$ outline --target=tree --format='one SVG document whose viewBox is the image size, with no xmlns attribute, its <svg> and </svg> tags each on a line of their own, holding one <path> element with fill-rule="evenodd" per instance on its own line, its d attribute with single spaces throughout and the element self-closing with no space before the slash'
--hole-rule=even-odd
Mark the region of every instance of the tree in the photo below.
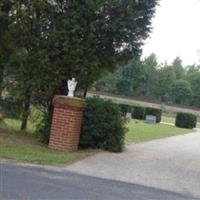
<svg viewBox="0 0 200 200">
<path fill-rule="evenodd" d="M 172 65 L 175 71 L 176 77 L 176 79 L 182 79 L 185 73 L 185 71 L 182 65 L 182 61 L 180 57 L 176 57 L 173 62 Z"/>
<path fill-rule="evenodd" d="M 200 89 L 199 84 L 200 86 L 200 72 L 196 71 L 198 72 L 192 72 L 188 73 L 186 78 L 191 85 L 192 90 L 193 94 L 192 104 L 196 106 L 200 106 Z"/>
<path fill-rule="evenodd" d="M 170 97 L 170 93 L 172 85 L 173 85 L 176 80 L 176 77 L 174 69 L 172 66 L 165 66 L 160 69 L 159 68 L 158 75 L 158 83 L 156 89 L 156 95 L 161 99 L 159 100 L 165 101 L 169 101 Z"/>
<path fill-rule="evenodd" d="M 7 72 L 10 79 L 8 86 L 10 93 L 19 101 L 21 101 L 22 108 L 21 109 L 21 121 L 22 119 L 21 130 L 26 129 L 28 117 L 30 112 L 30 107 L 31 103 L 32 95 L 37 89 L 38 82 L 37 76 L 39 76 L 39 70 L 45 58 L 45 53 L 41 47 L 45 43 L 46 31 L 48 28 L 48 22 L 47 18 L 48 14 L 48 4 L 43 1 L 25 1 L 15 0 L 10 15 L 10 20 L 11 22 L 10 27 L 9 38 L 12 42 L 13 51 L 10 57 L 9 66 Z"/>
<path fill-rule="evenodd" d="M 9 14 L 12 7 L 12 1 L 8 0 L 2 0 L 0 3 L 0 40 L 0 98 L 3 90 L 3 82 L 5 66 L 7 63 L 9 56 L 11 50 L 10 49 L 9 41 L 7 37 L 9 28 L 10 21 L 9 18 Z"/>
<path fill-rule="evenodd" d="M 148 4 L 142 1 L 138 2 L 130 0 L 123 1 L 119 0 L 111 1 L 104 0 L 84 1 L 56 0 L 52 1 L 46 0 L 30 0 L 26 1 L 20 0 L 15 0 L 14 4 L 10 17 L 12 20 L 10 37 L 15 50 L 12 57 L 17 57 L 17 63 L 14 58 L 15 68 L 11 65 L 13 70 L 11 74 L 15 81 L 11 82 L 19 86 L 17 90 L 21 94 L 24 107 L 23 112 L 28 113 L 31 101 L 36 105 L 42 105 L 50 111 L 52 99 L 55 94 L 67 94 L 66 80 L 74 76 L 79 82 L 78 88 L 86 90 L 104 71 L 114 71 L 118 64 L 127 62 L 133 55 L 139 55 L 141 51 L 141 46 L 151 29 L 151 19 L 155 11 L 157 0 L 150 0 Z M 27 114 L 25 114 L 21 121 L 27 121 Z"/>
<path fill-rule="evenodd" d="M 194 65 L 188 65 L 186 68 L 186 74 L 188 75 L 193 73 L 200 72 L 200 66 Z"/>
<path fill-rule="evenodd" d="M 145 96 L 152 97 L 154 93 L 154 87 L 156 83 L 157 79 L 156 71 L 157 69 L 157 62 L 155 54 L 151 54 L 150 56 L 144 59 L 144 61 L 140 61 L 140 58 L 135 56 L 135 57 L 131 59 L 129 63 L 126 65 L 121 67 L 119 78 L 116 83 L 116 85 L 118 93 L 124 94 L 128 96 Z"/>
<path fill-rule="evenodd" d="M 144 91 L 144 81 L 145 79 L 144 68 L 141 61 L 139 57 L 135 57 L 130 60 L 130 61 L 126 66 L 122 66 L 120 69 L 120 74 L 118 79 L 116 82 L 117 85 L 116 85 L 118 93 L 120 94 L 121 93 L 125 95 L 132 96 L 139 96 L 143 95 Z"/>
<path fill-rule="evenodd" d="M 117 92 L 116 84 L 119 79 L 120 74 L 120 70 L 118 70 L 114 73 L 108 73 L 107 71 L 102 74 L 102 78 L 101 78 L 97 81 L 94 83 L 94 88 L 98 91 L 114 93 L 118 93 Z"/>
<path fill-rule="evenodd" d="M 185 80 L 177 80 L 173 85 L 171 91 L 172 98 L 174 103 L 181 104 L 186 104 L 190 103 L 190 101 L 192 98 L 192 91 L 191 86 L 189 82 Z"/>
<path fill-rule="evenodd" d="M 151 54 L 151 55 L 144 59 L 142 66 L 144 71 L 144 84 L 143 86 L 144 90 L 144 94 L 146 97 L 150 97 L 154 96 L 155 92 L 155 86 L 158 80 L 157 70 L 158 66 L 158 64 L 157 59 L 155 54 Z"/>
<path fill-rule="evenodd" d="M 63 88 L 65 88 L 66 80 L 70 77 L 75 77 L 78 79 L 80 88 L 84 88 L 89 86 L 100 77 L 102 70 L 115 71 L 117 64 L 123 63 L 127 61 L 135 54 L 139 54 L 142 41 L 147 37 L 150 30 L 150 20 L 155 10 L 156 1 L 151 1 L 147 4 L 143 2 L 138 4 L 131 0 L 121 1 L 122 0 L 112 1 L 107 1 L 98 0 L 94 1 L 62 1 L 61 5 L 58 0 L 54 2 L 57 7 L 54 19 L 56 21 L 54 28 L 49 37 L 51 41 L 55 39 L 56 40 L 51 43 L 59 45 L 52 50 L 57 49 L 58 53 L 55 57 L 60 59 L 60 66 L 62 75 L 59 92 L 64 93 Z"/>
</svg>

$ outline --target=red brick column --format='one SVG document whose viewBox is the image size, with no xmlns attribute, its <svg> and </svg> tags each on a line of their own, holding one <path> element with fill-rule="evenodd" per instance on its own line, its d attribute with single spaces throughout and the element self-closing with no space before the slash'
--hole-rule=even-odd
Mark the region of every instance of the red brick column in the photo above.
<svg viewBox="0 0 200 200">
<path fill-rule="evenodd" d="M 78 149 L 79 140 L 80 136 L 80 132 L 82 121 L 83 112 L 86 105 L 84 100 L 77 98 L 73 97 L 59 96 L 55 96 L 53 102 L 54 108 L 51 129 L 49 144 L 49 148 L 52 149 L 66 151 L 70 152 L 75 151 Z"/>
</svg>

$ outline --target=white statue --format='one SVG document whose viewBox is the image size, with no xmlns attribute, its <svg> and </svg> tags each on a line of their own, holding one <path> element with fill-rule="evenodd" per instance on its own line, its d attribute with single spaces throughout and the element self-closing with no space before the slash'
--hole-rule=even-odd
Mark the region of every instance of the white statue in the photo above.
<svg viewBox="0 0 200 200">
<path fill-rule="evenodd" d="M 72 80 L 68 80 L 68 97 L 74 97 L 74 93 L 76 88 L 77 82 L 76 83 L 75 78 L 72 78 Z"/>
</svg>

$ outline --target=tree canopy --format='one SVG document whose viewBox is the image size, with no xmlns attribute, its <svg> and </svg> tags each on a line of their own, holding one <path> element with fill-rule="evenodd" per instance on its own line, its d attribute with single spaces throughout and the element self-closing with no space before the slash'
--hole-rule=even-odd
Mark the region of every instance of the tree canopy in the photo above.
<svg viewBox="0 0 200 200">
<path fill-rule="evenodd" d="M 0 20 L 1 24 L 0 39 L 1 45 L 0 52 L 8 52 L 5 59 L 0 58 L 0 64 L 2 66 L 2 74 L 5 73 L 4 80 L 7 84 L 6 90 L 10 92 L 14 97 L 18 97 L 22 104 L 22 119 L 27 119 L 29 109 L 31 104 L 42 106 L 46 108 L 50 107 L 52 99 L 55 94 L 66 94 L 67 90 L 66 82 L 70 78 L 75 77 L 78 81 L 80 90 L 84 90 L 100 77 L 106 71 L 114 71 L 119 65 L 123 65 L 134 56 L 139 56 L 141 52 L 141 47 L 151 30 L 151 20 L 155 12 L 157 0 L 140 1 L 126 0 L 81 0 L 77 1 L 71 0 L 3 0 L 0 4 Z M 10 50 L 4 51 L 5 48 Z M 3 79 L 0 83 L 2 85 Z"/>
<path fill-rule="evenodd" d="M 139 58 L 133 58 L 127 65 L 123 66 L 115 73 L 109 74 L 109 79 L 107 79 L 108 76 L 104 76 L 97 82 L 95 86 L 98 91 L 110 92 L 112 93 L 134 97 L 138 97 L 144 99 L 164 102 L 168 103 L 183 104 L 185 105 L 200 106 L 200 92 L 199 88 L 200 80 L 200 66 L 194 65 L 184 67 L 182 64 L 182 60 L 178 57 L 170 64 L 165 63 L 164 65 L 157 62 L 156 54 L 151 54 L 151 55 L 142 60 Z M 100 87 L 99 83 L 104 83 L 104 87 Z"/>
</svg>

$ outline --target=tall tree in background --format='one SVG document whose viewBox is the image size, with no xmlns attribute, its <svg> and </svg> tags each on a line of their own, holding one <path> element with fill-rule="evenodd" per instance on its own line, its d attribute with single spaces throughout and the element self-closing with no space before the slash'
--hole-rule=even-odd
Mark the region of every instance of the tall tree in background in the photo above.
<svg viewBox="0 0 200 200">
<path fill-rule="evenodd" d="M 96 83 L 96 87 L 100 82 L 105 84 L 103 85 L 105 86 L 97 88 L 101 91 L 111 92 L 111 93 L 130 96 L 148 100 L 153 100 L 162 102 L 179 104 L 196 106 L 200 107 L 200 91 L 199 87 L 200 83 L 200 66 L 196 65 L 192 65 L 183 67 L 181 58 L 177 57 L 169 66 L 166 62 L 163 66 L 163 64 L 158 64 L 155 54 L 152 54 L 141 61 L 140 58 L 133 58 L 127 65 L 119 67 L 118 71 L 114 73 L 109 73 L 109 78 L 105 75 L 100 81 Z M 108 85 L 112 85 L 112 90 L 110 89 L 111 87 L 107 87 Z"/>
<path fill-rule="evenodd" d="M 151 54 L 151 55 L 144 59 L 142 67 L 143 67 L 144 71 L 144 86 L 143 84 L 144 92 L 143 96 L 149 97 L 153 96 L 153 95 L 155 91 L 155 86 L 158 80 L 157 70 L 158 66 L 158 64 L 157 59 L 155 54 Z"/>
<path fill-rule="evenodd" d="M 174 69 L 176 75 L 176 79 L 182 79 L 184 77 L 185 73 L 185 71 L 182 64 L 182 59 L 181 61 L 180 57 L 176 57 L 173 62 L 172 65 Z"/>
<path fill-rule="evenodd" d="M 5 65 L 7 64 L 11 51 L 9 41 L 7 37 L 8 33 L 9 25 L 10 23 L 9 14 L 11 10 L 12 6 L 12 1 L 8 0 L 1 0 L 0 5 L 0 96 L 1 98 L 3 88 L 3 84 Z"/>
<path fill-rule="evenodd" d="M 181 79 L 177 80 L 176 80 L 174 84 L 172 85 L 171 92 L 173 102 L 177 104 L 189 104 L 191 102 L 192 96 L 193 95 L 192 92 L 191 86 L 189 82 L 185 80 L 179 80 Z"/>
<path fill-rule="evenodd" d="M 116 80 L 116 89 L 117 93 L 129 96 L 137 96 L 138 93 L 141 93 L 141 81 L 142 83 L 144 79 L 143 72 L 143 68 L 141 67 L 141 63 L 138 57 L 134 57 L 127 65 L 119 70 L 118 80 Z"/>
<path fill-rule="evenodd" d="M 194 72 L 196 71 L 189 71 L 186 78 L 190 84 L 193 92 L 193 100 L 192 104 L 196 106 L 200 106 L 200 86 L 199 88 L 200 84 L 200 72 L 198 71 Z"/>
</svg>

